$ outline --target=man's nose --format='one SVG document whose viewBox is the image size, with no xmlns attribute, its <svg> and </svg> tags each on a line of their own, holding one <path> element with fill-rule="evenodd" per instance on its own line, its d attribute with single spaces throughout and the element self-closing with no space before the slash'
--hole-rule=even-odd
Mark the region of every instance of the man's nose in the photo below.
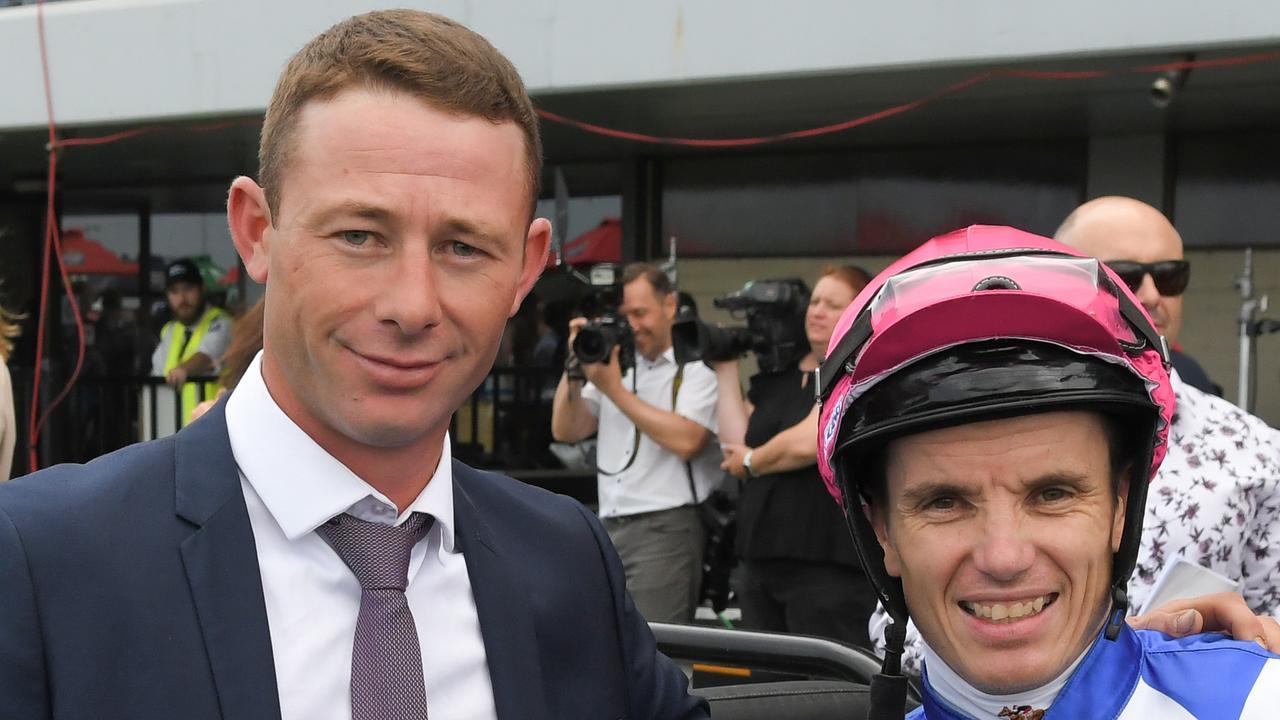
<svg viewBox="0 0 1280 720">
<path fill-rule="evenodd" d="M 1036 551 L 1034 545 L 1026 535 L 1025 524 L 1015 510 L 988 513 L 981 540 L 974 546 L 973 559 L 975 568 L 998 582 L 1012 582 L 1033 566 Z"/>
<path fill-rule="evenodd" d="M 379 297 L 376 309 L 378 319 L 384 323 L 394 323 L 404 335 L 413 335 L 439 323 L 442 313 L 440 304 L 438 272 L 425 252 L 414 252 L 395 259 L 393 268 Z"/>
<path fill-rule="evenodd" d="M 1150 273 L 1145 273 L 1141 284 L 1135 293 L 1136 296 L 1143 305 L 1149 312 L 1153 311 L 1160 301 L 1161 296 Z"/>
</svg>

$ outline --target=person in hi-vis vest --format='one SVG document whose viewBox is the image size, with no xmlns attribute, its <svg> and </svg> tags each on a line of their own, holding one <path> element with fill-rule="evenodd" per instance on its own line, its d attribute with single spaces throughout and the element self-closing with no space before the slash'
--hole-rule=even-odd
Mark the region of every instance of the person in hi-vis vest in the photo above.
<svg viewBox="0 0 1280 720">
<path fill-rule="evenodd" d="M 185 382 L 189 376 L 214 375 L 218 370 L 217 362 L 230 343 L 232 320 L 227 312 L 206 302 L 203 278 L 194 262 L 181 258 L 169 265 L 166 271 L 166 296 L 173 318 L 161 328 L 159 344 L 152 355 L 152 376 L 163 376 L 168 384 L 180 390 L 183 426 L 189 422 L 192 409 L 202 398 L 214 396 L 217 383 L 205 383 L 203 395 L 195 383 Z"/>
</svg>

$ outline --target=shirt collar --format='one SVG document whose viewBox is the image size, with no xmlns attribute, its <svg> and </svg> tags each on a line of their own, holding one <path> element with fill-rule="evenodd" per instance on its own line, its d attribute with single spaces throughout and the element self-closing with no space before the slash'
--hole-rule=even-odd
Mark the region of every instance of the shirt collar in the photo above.
<svg viewBox="0 0 1280 720">
<path fill-rule="evenodd" d="M 451 449 L 449 437 L 445 436 L 440 459 L 426 487 L 410 505 L 397 514 L 394 504 L 321 447 L 288 417 L 271 396 L 261 375 L 260 351 L 227 401 L 226 420 L 233 455 L 242 475 L 258 495 L 287 538 L 292 541 L 312 531 L 333 517 L 348 511 L 362 519 L 398 525 L 414 511 L 431 515 L 442 532 L 442 546 L 448 552 L 455 552 Z"/>
<path fill-rule="evenodd" d="M 1053 681 L 1048 704 L 1035 707 L 1050 708 L 1052 717 L 1118 717 L 1132 693 L 1143 665 L 1143 650 L 1137 634 L 1123 622 L 1118 637 L 1114 641 L 1106 639 L 1101 630 L 1091 646 L 1061 675 Z M 970 717 L 994 717 L 1006 703 L 1026 704 L 1025 698 L 1033 696 L 1039 701 L 1042 688 L 1012 696 L 986 696 L 960 679 L 961 690 L 952 685 L 944 695 L 935 684 L 935 677 L 944 663 L 936 655 L 926 658 L 923 675 L 925 717 L 941 720 L 957 720 Z M 985 714 L 993 705 L 989 704 L 992 700 L 1001 704 L 989 715 Z M 975 705 L 971 701 L 978 696 L 989 702 Z M 962 700 L 960 694 L 971 695 Z M 944 672 L 955 673 L 947 667 Z M 981 714 L 970 715 L 974 710 Z"/>
<path fill-rule="evenodd" d="M 1006 695 L 993 695 L 977 689 L 950 667 L 932 648 L 925 644 L 922 649 L 926 686 L 934 696 L 941 699 L 940 705 L 960 712 L 951 714 L 979 718 L 997 718 L 1002 709 L 1026 706 L 1047 710 L 1053 703 L 1089 650 L 1082 652 L 1065 671 L 1045 685 L 1025 692 Z"/>
<path fill-rule="evenodd" d="M 637 361 L 643 363 L 644 367 L 650 368 L 662 365 L 666 363 L 675 363 L 674 350 L 674 346 L 670 346 L 665 350 L 655 359 L 651 361 L 641 355 L 636 354 Z"/>
</svg>

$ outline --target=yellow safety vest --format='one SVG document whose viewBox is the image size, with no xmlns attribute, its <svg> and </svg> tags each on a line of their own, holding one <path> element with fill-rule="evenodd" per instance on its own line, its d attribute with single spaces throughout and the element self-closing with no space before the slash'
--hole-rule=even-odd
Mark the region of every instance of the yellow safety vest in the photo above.
<svg viewBox="0 0 1280 720">
<path fill-rule="evenodd" d="M 201 316 L 184 346 L 179 341 L 179 334 L 183 329 L 183 324 L 176 320 L 169 321 L 162 329 L 162 334 L 169 332 L 169 346 L 164 369 L 165 374 L 192 357 L 197 353 L 201 342 L 212 323 L 220 317 L 230 317 L 227 313 L 221 309 L 210 305 Z M 190 421 L 192 411 L 198 402 L 216 397 L 217 383 L 204 383 L 204 393 L 202 398 L 197 395 L 199 383 L 185 383 L 182 389 L 181 396 L 182 424 L 184 428 Z"/>
</svg>

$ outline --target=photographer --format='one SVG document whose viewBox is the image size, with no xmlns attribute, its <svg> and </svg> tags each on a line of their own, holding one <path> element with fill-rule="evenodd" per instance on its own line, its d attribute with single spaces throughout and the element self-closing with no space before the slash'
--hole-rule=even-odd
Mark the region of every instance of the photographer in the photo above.
<svg viewBox="0 0 1280 720">
<path fill-rule="evenodd" d="M 744 626 L 754 629 L 819 635 L 869 647 L 867 622 L 876 604 L 875 595 L 861 569 L 841 512 L 826 491 L 815 463 L 818 408 L 814 401 L 813 372 L 818 366 L 840 315 L 870 278 L 865 271 L 852 266 L 827 266 L 815 285 L 803 320 L 810 350 L 796 364 L 753 376 L 746 401 L 742 398 L 737 360 L 715 363 L 719 392 L 720 441 L 726 457 L 722 467 L 744 481 L 739 499 L 736 552 L 744 567 L 740 599 Z"/>
<path fill-rule="evenodd" d="M 606 362 L 581 362 L 585 385 L 567 371 L 558 384 L 553 405 L 552 434 L 560 442 L 577 442 L 599 431 L 598 458 L 599 514 L 623 562 L 628 587 L 641 614 L 651 622 L 690 622 L 698 597 L 704 537 L 696 506 L 720 480 L 719 453 L 711 439 L 716 429 L 716 377 L 703 363 L 676 364 L 671 345 L 671 328 L 677 311 L 677 299 L 668 277 L 654 265 L 636 263 L 623 272 L 619 326 L 593 327 L 590 331 L 613 342 Z M 580 355 L 578 336 L 588 322 L 584 317 L 571 321 L 569 344 Z"/>
</svg>

